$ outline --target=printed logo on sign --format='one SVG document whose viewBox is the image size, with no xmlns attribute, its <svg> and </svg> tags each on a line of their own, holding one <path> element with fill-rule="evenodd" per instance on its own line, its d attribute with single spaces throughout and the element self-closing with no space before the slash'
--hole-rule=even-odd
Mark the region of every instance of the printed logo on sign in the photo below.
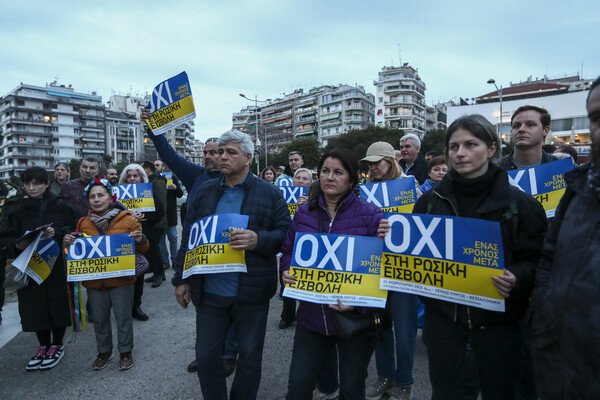
<svg viewBox="0 0 600 400">
<path fill-rule="evenodd" d="M 359 185 L 360 192 L 360 196 L 367 201 L 388 212 L 393 212 L 410 213 L 416 201 L 416 186 L 413 176 L 405 178 L 381 182 L 377 182 Z"/>
<path fill-rule="evenodd" d="M 174 102 L 171 95 L 171 91 L 169 86 L 169 82 L 168 80 L 161 83 L 153 90 L 149 105 L 150 112 L 153 113 L 158 109 L 165 107 Z"/>
<path fill-rule="evenodd" d="M 148 106 L 152 116 L 146 121 L 155 134 L 159 135 L 178 125 L 185 123 L 195 118 L 195 111 L 188 78 L 186 73 L 184 72 L 162 82 L 154 88 Z"/>
<path fill-rule="evenodd" d="M 117 197 L 117 201 L 124 207 L 129 210 L 134 210 L 140 212 L 148 212 L 155 211 L 155 207 L 152 188 L 152 183 L 137 183 L 135 184 L 126 184 L 115 186 L 113 188 L 113 192 Z"/>
<path fill-rule="evenodd" d="M 277 181 L 277 185 L 280 186 L 293 186 L 293 179 L 291 178 L 282 178 Z"/>
<path fill-rule="evenodd" d="M 67 258 L 67 269 L 68 281 L 76 281 L 125 276 L 130 276 L 135 274 L 135 259 L 134 240 L 127 234 L 119 234 L 115 235 L 106 235 L 81 238 L 76 238 L 73 244 L 69 248 Z"/>
</svg>

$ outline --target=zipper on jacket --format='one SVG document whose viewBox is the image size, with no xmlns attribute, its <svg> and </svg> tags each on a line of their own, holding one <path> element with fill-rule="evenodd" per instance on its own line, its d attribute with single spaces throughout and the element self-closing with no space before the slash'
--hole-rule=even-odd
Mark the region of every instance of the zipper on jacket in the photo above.
<svg viewBox="0 0 600 400">
<path fill-rule="evenodd" d="M 323 320 L 325 328 L 326 336 L 329 336 L 329 334 L 328 330 L 326 314 L 325 313 L 323 304 L 321 304 L 322 313 L 323 317 Z"/>
<path fill-rule="evenodd" d="M 467 319 L 469 329 L 473 329 L 472 324 L 470 316 L 470 309 L 468 305 L 467 307 L 468 321 Z"/>
<path fill-rule="evenodd" d="M 327 320 L 323 305 L 321 304 L 322 313 L 323 317 L 323 320 L 325 328 L 326 336 L 329 336 L 329 333 L 327 324 Z M 329 216 L 329 211 L 321 206 L 319 207 L 325 210 L 328 217 L 330 218 L 330 222 L 328 228 L 328 235 L 331 231 L 332 225 L 335 218 L 335 215 L 333 219 Z M 337 214 L 337 208 L 336 210 L 336 216 Z M 321 227 L 319 227 L 320 231 Z"/>
</svg>

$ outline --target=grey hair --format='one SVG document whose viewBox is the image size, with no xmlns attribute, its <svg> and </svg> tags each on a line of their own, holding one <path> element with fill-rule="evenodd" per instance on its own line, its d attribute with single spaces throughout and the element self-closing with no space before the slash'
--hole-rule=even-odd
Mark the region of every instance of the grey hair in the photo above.
<svg viewBox="0 0 600 400">
<path fill-rule="evenodd" d="M 417 135 L 413 134 L 406 134 L 401 138 L 400 139 L 400 144 L 402 144 L 405 140 L 409 139 L 413 139 L 416 145 L 416 147 L 421 147 L 421 141 L 420 139 Z"/>
<path fill-rule="evenodd" d="M 452 135 L 454 133 L 459 129 L 463 129 L 469 132 L 477 138 L 485 142 L 488 148 L 491 148 L 494 143 L 496 144 L 496 153 L 491 157 L 491 161 L 494 161 L 500 158 L 502 154 L 500 138 L 494 126 L 483 116 L 479 114 L 472 114 L 463 116 L 457 119 L 448 126 L 445 136 L 445 154 L 448 159 L 449 152 L 449 142 Z"/>
<path fill-rule="evenodd" d="M 251 140 L 249 135 L 240 131 L 236 130 L 225 131 L 219 138 L 217 143 L 219 147 L 220 146 L 225 145 L 231 142 L 239 143 L 240 149 L 244 155 L 250 154 L 253 158 L 254 152 L 254 145 Z"/>
<path fill-rule="evenodd" d="M 123 170 L 120 176 L 118 184 L 120 185 L 125 184 L 126 184 L 127 172 L 130 170 L 137 170 L 141 177 L 142 177 L 143 183 L 148 183 L 149 181 L 148 177 L 144 169 L 143 169 L 141 165 L 133 163 L 126 166 Z"/>
<path fill-rule="evenodd" d="M 306 172 L 308 175 L 310 183 L 311 184 L 313 183 L 312 172 L 310 169 L 306 168 L 300 168 L 296 170 L 294 174 L 294 178 L 299 172 Z"/>
</svg>

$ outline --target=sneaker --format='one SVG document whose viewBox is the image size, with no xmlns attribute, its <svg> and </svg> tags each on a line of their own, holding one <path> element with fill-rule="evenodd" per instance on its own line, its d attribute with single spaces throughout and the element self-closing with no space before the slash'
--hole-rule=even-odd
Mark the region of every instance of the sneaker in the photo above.
<svg viewBox="0 0 600 400">
<path fill-rule="evenodd" d="M 313 392 L 313 400 L 337 400 L 339 397 L 339 389 L 332 393 L 324 393 L 320 392 L 317 388 Z"/>
<path fill-rule="evenodd" d="M 120 356 L 119 364 L 118 366 L 118 370 L 121 371 L 127 370 L 131 368 L 133 364 L 133 360 L 132 357 L 131 352 L 127 352 L 129 353 L 122 353 Z"/>
<path fill-rule="evenodd" d="M 53 345 L 46 351 L 46 356 L 42 362 L 41 367 L 40 365 L 40 370 L 46 370 L 54 368 L 61 360 L 64 354 L 64 347 L 61 345 Z"/>
<path fill-rule="evenodd" d="M 113 359 L 114 355 L 111 351 L 103 353 L 99 353 L 96 359 L 93 364 L 92 369 L 95 370 L 100 370 L 106 367 L 109 361 Z"/>
<path fill-rule="evenodd" d="M 39 346 L 38 350 L 35 356 L 32 357 L 26 367 L 26 371 L 34 371 L 39 369 L 42 363 L 46 356 L 46 347 L 44 346 Z"/>
<path fill-rule="evenodd" d="M 365 396 L 367 400 L 379 400 L 384 394 L 388 394 L 391 389 L 395 387 L 394 377 L 389 377 L 387 378 L 377 378 L 379 379 L 365 390 Z"/>
<path fill-rule="evenodd" d="M 397 386 L 392 389 L 392 390 L 388 392 L 390 395 L 390 400 L 413 400 L 414 396 L 412 392 L 411 386 L 401 387 Z"/>
</svg>

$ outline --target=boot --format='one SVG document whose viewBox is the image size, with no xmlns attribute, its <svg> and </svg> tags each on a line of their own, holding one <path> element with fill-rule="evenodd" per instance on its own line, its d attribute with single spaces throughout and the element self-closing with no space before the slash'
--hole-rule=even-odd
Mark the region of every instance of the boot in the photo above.
<svg viewBox="0 0 600 400">
<path fill-rule="evenodd" d="M 162 275 L 159 273 L 158 274 L 154 274 L 151 287 L 154 288 L 160 287 L 163 281 Z"/>
</svg>

